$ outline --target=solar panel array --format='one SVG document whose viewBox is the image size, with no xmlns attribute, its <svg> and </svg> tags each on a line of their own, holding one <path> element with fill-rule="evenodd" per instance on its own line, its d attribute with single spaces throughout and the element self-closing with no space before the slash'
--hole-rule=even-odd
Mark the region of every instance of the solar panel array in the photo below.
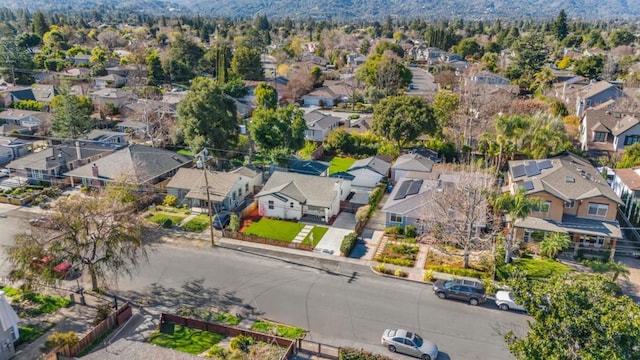
<svg viewBox="0 0 640 360">
<path fill-rule="evenodd" d="M 531 161 L 524 164 L 515 166 L 511 169 L 514 178 L 525 176 L 525 175 L 529 177 L 534 176 L 541 174 L 541 170 L 548 169 L 553 167 L 551 160 L 544 160 L 536 162 L 537 161 Z"/>
<path fill-rule="evenodd" d="M 512 171 L 514 178 L 517 178 L 525 175 L 525 172 L 524 165 L 517 165 L 512 168 Z"/>
<path fill-rule="evenodd" d="M 541 170 L 548 169 L 553 167 L 551 160 L 545 160 L 537 162 L 537 167 Z"/>
<path fill-rule="evenodd" d="M 406 194 L 407 195 L 413 195 L 418 194 L 423 182 L 423 180 L 413 180 Z"/>
<path fill-rule="evenodd" d="M 533 190 L 534 188 L 533 182 L 529 181 L 528 181 L 521 183 L 521 187 L 525 189 L 527 191 Z"/>
<path fill-rule="evenodd" d="M 527 176 L 533 176 L 538 175 L 541 173 L 539 168 L 537 166 L 536 162 L 530 162 L 526 163 L 524 168 Z"/>
<path fill-rule="evenodd" d="M 400 185 L 393 199 L 398 200 L 406 198 L 405 196 L 418 194 L 424 180 L 404 180 Z"/>
</svg>

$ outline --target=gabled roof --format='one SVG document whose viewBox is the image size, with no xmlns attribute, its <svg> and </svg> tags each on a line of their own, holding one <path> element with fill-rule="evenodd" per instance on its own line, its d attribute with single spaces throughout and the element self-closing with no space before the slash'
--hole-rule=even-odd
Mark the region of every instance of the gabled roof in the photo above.
<svg viewBox="0 0 640 360">
<path fill-rule="evenodd" d="M 326 163 L 317 161 L 302 160 L 293 159 L 289 161 L 288 167 L 289 171 L 302 174 L 313 175 L 318 176 L 325 172 L 330 166 Z"/>
<path fill-rule="evenodd" d="M 244 176 L 251 178 L 258 176 L 263 172 L 257 168 L 253 165 L 249 164 L 230 171 L 231 173 L 235 173 Z"/>
<path fill-rule="evenodd" d="M 180 168 L 167 184 L 166 188 L 174 188 L 178 189 L 189 190 L 186 196 L 187 198 L 207 200 L 206 187 L 208 181 L 209 187 L 209 195 L 211 200 L 217 202 L 224 200 L 242 176 L 241 174 L 229 172 L 206 171 L 196 168 Z"/>
<path fill-rule="evenodd" d="M 417 171 L 424 172 L 431 172 L 434 164 L 434 161 L 429 158 L 423 156 L 418 154 L 404 154 L 399 156 L 391 167 L 392 169 L 397 170 Z"/>
<path fill-rule="evenodd" d="M 96 77 L 95 80 L 112 81 L 116 82 L 121 81 L 123 81 L 125 78 L 117 74 L 110 74 L 104 76 Z"/>
<path fill-rule="evenodd" d="M 434 212 L 428 211 L 431 201 L 433 191 L 438 191 L 440 180 L 412 179 L 414 178 L 403 177 L 397 182 L 382 209 L 383 212 L 389 213 L 400 214 L 407 217 L 423 219 Z"/>
<path fill-rule="evenodd" d="M 635 168 L 617 169 L 615 170 L 615 174 L 630 190 L 635 191 L 640 190 L 640 167 L 633 167 Z"/>
<path fill-rule="evenodd" d="M 623 92 L 617 88 L 617 87 L 606 81 L 600 81 L 585 86 L 584 88 L 580 90 L 580 97 L 586 100 L 599 94 L 605 91 L 612 89 L 620 95 L 618 96 L 623 96 Z"/>
<path fill-rule="evenodd" d="M 21 89 L 17 88 L 14 90 L 9 90 L 13 98 L 14 98 L 19 101 L 20 100 L 35 100 L 35 97 L 33 92 L 31 88 L 23 88 Z"/>
<path fill-rule="evenodd" d="M 165 149 L 151 147 L 143 145 L 133 144 L 88 164 L 65 173 L 65 175 L 83 178 L 94 179 L 92 167 L 97 165 L 100 180 L 117 180 L 123 176 L 125 181 L 134 181 L 138 184 L 143 184 L 148 182 L 171 171 L 179 168 L 192 161 L 190 158 Z"/>
<path fill-rule="evenodd" d="M 367 158 L 358 160 L 354 162 L 348 170 L 348 171 L 352 171 L 365 168 L 369 169 L 383 176 L 387 176 L 390 168 L 391 164 L 383 159 L 377 156 Z"/>
<path fill-rule="evenodd" d="M 611 131 L 613 135 L 618 136 L 629 130 L 639 124 L 640 122 L 637 117 L 633 116 L 626 116 L 617 122 L 615 126 L 611 129 L 613 131 Z"/>
<path fill-rule="evenodd" d="M 91 95 L 93 96 L 113 99 L 124 98 L 134 98 L 134 94 L 133 93 L 124 91 L 120 89 L 116 89 L 106 88 L 105 89 L 101 89 L 93 92 Z"/>
<path fill-rule="evenodd" d="M 311 130 L 318 129 L 323 130 L 328 129 L 332 126 L 340 122 L 341 118 L 326 114 L 325 114 L 317 110 L 315 110 L 304 114 L 303 116 L 308 128 Z"/>
<path fill-rule="evenodd" d="M 0 112 L 0 119 L 15 120 L 20 120 L 25 119 L 28 117 L 34 117 L 39 118 L 48 116 L 48 113 L 37 111 L 17 109 L 9 109 L 4 111 Z"/>
<path fill-rule="evenodd" d="M 333 203 L 340 190 L 337 185 L 340 185 L 344 180 L 336 178 L 306 175 L 287 172 L 275 171 L 264 186 L 262 190 L 255 196 L 258 197 L 269 195 L 276 195 L 280 194 L 310 206 L 315 206 L 327 208 Z"/>
<path fill-rule="evenodd" d="M 527 160 L 509 161 L 509 173 L 513 181 L 526 190 L 527 194 L 533 194 L 545 191 L 565 201 L 581 200 L 601 196 L 621 204 L 621 200 L 597 171 L 587 160 L 569 152 L 566 152 L 557 156 L 543 160 Z"/>
<path fill-rule="evenodd" d="M 99 154 L 110 153 L 123 145 L 91 142 L 79 141 L 75 143 L 67 143 L 53 146 L 24 156 L 16 159 L 9 163 L 6 167 L 14 169 L 32 169 L 45 170 L 59 167 L 59 158 L 60 154 L 69 162 L 76 160 L 91 158 Z"/>
<path fill-rule="evenodd" d="M 48 85 L 38 84 L 33 87 L 32 90 L 35 101 L 46 102 L 50 102 L 55 96 L 59 94 L 58 89 L 53 85 Z"/>
</svg>

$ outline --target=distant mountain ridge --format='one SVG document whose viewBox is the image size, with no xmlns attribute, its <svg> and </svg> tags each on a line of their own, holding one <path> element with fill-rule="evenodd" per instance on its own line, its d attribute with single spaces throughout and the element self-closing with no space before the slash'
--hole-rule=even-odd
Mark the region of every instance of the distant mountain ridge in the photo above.
<svg viewBox="0 0 640 360">
<path fill-rule="evenodd" d="M 103 9 L 114 9 L 139 13 L 160 14 L 197 14 L 209 16 L 242 17 L 253 17 L 259 14 L 274 18 L 306 19 L 310 17 L 316 19 L 355 20 L 381 20 L 388 15 L 401 18 L 451 19 L 462 18 L 471 20 L 505 18 L 509 19 L 544 18 L 556 17 L 561 8 L 565 10 L 569 18 L 599 19 L 630 18 L 640 17 L 640 0 L 532 0 L 528 1 L 514 0 L 338 0 L 145 0 L 0 0 L 0 7 L 17 8 L 28 8 L 32 12 L 36 9 L 59 11 Z"/>
</svg>

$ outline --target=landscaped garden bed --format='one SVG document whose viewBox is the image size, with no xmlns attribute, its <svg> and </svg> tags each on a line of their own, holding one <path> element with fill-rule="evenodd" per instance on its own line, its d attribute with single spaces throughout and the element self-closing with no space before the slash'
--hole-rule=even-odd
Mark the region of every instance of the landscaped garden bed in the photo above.
<svg viewBox="0 0 640 360">
<path fill-rule="evenodd" d="M 184 231 L 195 232 L 202 232 L 207 229 L 210 225 L 209 224 L 209 216 L 206 214 L 201 214 L 191 219 L 179 228 Z"/>
<path fill-rule="evenodd" d="M 44 295 L 32 292 L 24 294 L 22 290 L 6 286 L 2 288 L 6 295 L 10 300 L 12 306 L 16 311 L 20 318 L 33 318 L 43 314 L 47 314 L 52 313 L 61 308 L 66 307 L 71 305 L 71 300 L 67 298 L 53 295 Z"/>
<path fill-rule="evenodd" d="M 305 337 L 306 331 L 302 328 L 279 324 L 267 321 L 258 321 L 253 324 L 251 328 L 254 331 L 273 335 L 290 339 L 295 339 Z"/>
<path fill-rule="evenodd" d="M 156 206 L 149 209 L 145 216 L 149 221 L 164 227 L 167 228 L 171 228 L 177 225 L 181 222 L 191 213 L 189 209 L 185 208 L 178 208 L 170 206 Z"/>
<path fill-rule="evenodd" d="M 496 280 L 500 281 L 505 280 L 514 275 L 524 276 L 530 279 L 543 279 L 551 277 L 555 275 L 561 275 L 573 271 L 571 267 L 553 259 L 548 259 L 533 257 L 524 257 L 515 259 L 509 264 L 500 264 L 496 270 Z"/>
<path fill-rule="evenodd" d="M 419 248 L 417 245 L 402 243 L 392 243 L 390 242 L 385 245 L 383 252 L 375 258 L 376 261 L 400 266 L 413 267 L 415 263 L 416 258 Z"/>
<path fill-rule="evenodd" d="M 171 334 L 160 331 L 153 333 L 147 341 L 155 345 L 164 347 L 187 353 L 198 355 L 208 350 L 225 338 L 225 335 L 207 331 L 193 329 L 179 325 L 175 325 Z"/>
<path fill-rule="evenodd" d="M 215 322 L 223 324 L 228 325 L 234 326 L 239 324 L 242 319 L 238 316 L 223 312 L 218 312 L 204 308 L 182 307 L 177 310 L 178 315 L 185 317 L 193 318 L 204 321 L 209 322 Z"/>
<path fill-rule="evenodd" d="M 424 269 L 429 271 L 445 273 L 460 276 L 479 278 L 486 278 L 492 276 L 492 265 L 493 263 L 490 252 L 484 252 L 470 256 L 470 264 L 469 268 L 464 268 L 463 263 L 462 250 L 448 246 L 441 250 L 432 247 L 427 256 Z"/>
</svg>

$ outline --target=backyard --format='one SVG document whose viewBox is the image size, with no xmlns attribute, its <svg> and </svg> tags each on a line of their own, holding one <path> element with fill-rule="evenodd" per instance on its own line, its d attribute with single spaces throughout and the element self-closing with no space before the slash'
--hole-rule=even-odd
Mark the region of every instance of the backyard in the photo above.
<svg viewBox="0 0 640 360">
<path fill-rule="evenodd" d="M 347 171 L 356 160 L 353 158 L 347 157 L 343 157 L 335 156 L 337 157 L 333 157 L 330 161 L 329 174 L 333 174 L 339 172 L 343 172 Z"/>
</svg>

